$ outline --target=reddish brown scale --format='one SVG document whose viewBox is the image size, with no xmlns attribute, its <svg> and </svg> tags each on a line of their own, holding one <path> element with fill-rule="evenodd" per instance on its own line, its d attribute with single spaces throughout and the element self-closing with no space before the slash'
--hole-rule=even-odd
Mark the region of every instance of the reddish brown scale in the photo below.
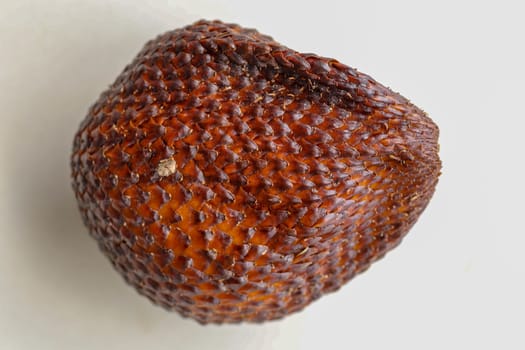
<svg viewBox="0 0 525 350">
<path fill-rule="evenodd" d="M 432 196 L 440 170 L 437 141 L 439 128 L 420 109 L 368 76 L 333 60 L 291 50 L 254 30 L 219 22 L 202 21 L 162 35 L 150 41 L 92 107 L 75 137 L 72 163 L 73 185 L 85 224 L 104 252 L 129 284 L 155 303 L 203 323 L 275 320 L 301 309 L 325 293 L 334 291 L 398 244 L 418 218 Z"/>
</svg>

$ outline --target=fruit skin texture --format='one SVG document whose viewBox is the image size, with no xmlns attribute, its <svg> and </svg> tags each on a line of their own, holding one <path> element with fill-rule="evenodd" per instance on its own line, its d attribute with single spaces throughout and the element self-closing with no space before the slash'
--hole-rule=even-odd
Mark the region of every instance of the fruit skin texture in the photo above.
<svg viewBox="0 0 525 350">
<path fill-rule="evenodd" d="M 434 192 L 441 165 L 438 155 L 438 128 L 423 111 L 368 76 L 331 59 L 296 52 L 251 29 L 219 22 L 200 21 L 192 25 L 162 35 L 149 42 L 91 108 L 75 137 L 71 164 L 74 189 L 83 220 L 100 247 L 126 281 L 153 302 L 202 323 L 257 322 L 281 318 L 299 310 L 326 293 L 334 291 L 397 245 L 416 221 Z"/>
</svg>

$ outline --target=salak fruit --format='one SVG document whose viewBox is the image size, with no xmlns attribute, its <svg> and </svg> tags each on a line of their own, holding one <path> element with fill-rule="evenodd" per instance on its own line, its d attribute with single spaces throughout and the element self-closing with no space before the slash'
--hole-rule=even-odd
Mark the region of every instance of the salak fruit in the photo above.
<svg viewBox="0 0 525 350">
<path fill-rule="evenodd" d="M 398 244 L 421 214 L 434 192 L 441 166 L 438 154 L 438 128 L 422 110 L 366 75 L 333 59 L 293 51 L 255 30 L 216 21 L 200 21 L 192 25 L 166 33 L 149 42 L 90 109 L 75 137 L 71 163 L 74 190 L 84 222 L 104 253 L 126 281 L 154 303 L 203 323 L 256 322 L 281 318 L 299 310 L 326 293 L 335 291 Z"/>
</svg>

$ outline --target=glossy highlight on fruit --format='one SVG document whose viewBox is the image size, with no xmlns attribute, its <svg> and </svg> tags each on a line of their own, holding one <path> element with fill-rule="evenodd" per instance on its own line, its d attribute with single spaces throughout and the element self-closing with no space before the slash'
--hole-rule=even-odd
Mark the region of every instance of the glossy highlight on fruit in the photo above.
<svg viewBox="0 0 525 350">
<path fill-rule="evenodd" d="M 422 110 L 366 75 L 333 59 L 296 52 L 253 30 L 217 21 L 200 21 L 192 25 L 163 34 L 147 44 L 90 109 L 75 137 L 71 163 L 74 189 L 84 223 L 110 261 L 128 283 L 153 302 L 202 323 L 255 322 L 278 319 L 299 310 L 326 293 L 335 291 L 397 245 L 416 221 L 434 192 L 441 166 L 438 154 L 438 128 Z"/>
</svg>

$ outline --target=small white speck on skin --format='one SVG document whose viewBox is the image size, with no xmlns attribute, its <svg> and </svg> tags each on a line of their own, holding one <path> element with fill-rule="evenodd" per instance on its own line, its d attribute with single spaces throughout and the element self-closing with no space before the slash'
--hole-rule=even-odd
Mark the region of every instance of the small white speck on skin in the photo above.
<svg viewBox="0 0 525 350">
<path fill-rule="evenodd" d="M 160 161 L 157 167 L 157 172 L 159 176 L 164 177 L 171 175 L 175 173 L 177 164 L 172 158 L 167 158 L 169 159 L 164 159 Z"/>
</svg>

